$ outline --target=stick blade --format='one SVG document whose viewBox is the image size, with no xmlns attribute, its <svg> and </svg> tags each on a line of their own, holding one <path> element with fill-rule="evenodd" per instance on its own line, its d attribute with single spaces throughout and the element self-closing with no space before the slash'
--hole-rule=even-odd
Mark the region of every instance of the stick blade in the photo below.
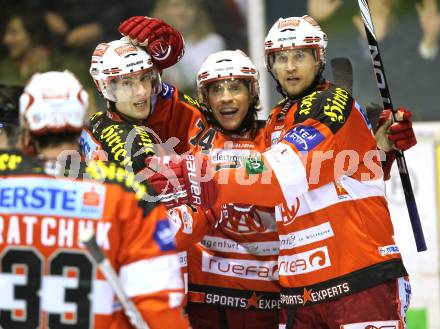
<svg viewBox="0 0 440 329">
<path fill-rule="evenodd" d="M 345 89 L 351 94 L 353 89 L 353 70 L 351 62 L 348 58 L 342 57 L 331 58 L 331 68 L 334 81 L 334 84 Z"/>
</svg>

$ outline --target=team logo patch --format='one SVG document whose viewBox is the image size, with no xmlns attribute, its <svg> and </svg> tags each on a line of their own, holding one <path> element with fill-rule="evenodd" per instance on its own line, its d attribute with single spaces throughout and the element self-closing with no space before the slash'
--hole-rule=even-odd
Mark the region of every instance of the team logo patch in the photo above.
<svg viewBox="0 0 440 329">
<path fill-rule="evenodd" d="M 296 146 L 299 151 L 310 151 L 316 147 L 320 143 L 325 139 L 324 135 L 315 128 L 311 126 L 306 126 L 300 125 L 295 127 L 288 132 L 283 139 L 284 140 Z"/>
<path fill-rule="evenodd" d="M 173 236 L 171 228 L 170 229 L 168 218 L 157 222 L 155 231 L 153 237 L 157 244 L 158 244 L 161 251 L 168 251 L 173 250 L 175 249 L 174 236 Z"/>
</svg>

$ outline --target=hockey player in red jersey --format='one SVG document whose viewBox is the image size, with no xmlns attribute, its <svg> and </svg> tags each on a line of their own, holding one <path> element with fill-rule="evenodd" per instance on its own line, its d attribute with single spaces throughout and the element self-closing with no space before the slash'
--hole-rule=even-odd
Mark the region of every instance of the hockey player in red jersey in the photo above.
<svg viewBox="0 0 440 329">
<path fill-rule="evenodd" d="M 222 168 L 214 173 L 214 181 L 218 189 L 218 203 L 233 202 L 248 204 L 276 205 L 277 226 L 280 237 L 280 255 L 278 259 L 279 280 L 282 287 L 280 299 L 283 319 L 279 328 L 364 328 L 368 326 L 385 326 L 405 328 L 405 312 L 409 305 L 411 290 L 398 248 L 393 238 L 393 229 L 386 203 L 382 172 L 377 151 L 377 144 L 363 110 L 347 91 L 331 84 L 322 77 L 327 39 L 317 23 L 310 16 L 283 18 L 274 24 L 265 40 L 266 64 L 286 99 L 272 110 L 267 126 L 267 140 L 271 147 L 260 159 L 247 160 L 242 168 L 234 169 Z M 414 144 L 415 140 L 410 124 L 396 122 L 388 129 L 391 133 L 397 129 L 404 132 L 395 136 L 404 143 L 395 143 L 404 149 Z M 168 167 L 184 172 L 187 159 Z M 399 116 L 406 121 L 410 116 L 405 109 L 398 109 Z M 158 178 L 157 186 L 163 185 Z M 185 178 L 185 172 L 178 177 Z"/>
<path fill-rule="evenodd" d="M 89 127 L 83 131 L 80 142 L 82 153 L 88 158 L 96 158 L 115 161 L 137 173 L 145 167 L 145 159 L 158 152 L 157 145 L 160 141 L 156 133 L 146 127 L 146 120 L 155 110 L 158 97 L 167 97 L 171 92 L 167 86 L 162 84 L 160 73 L 163 69 L 176 63 L 182 57 L 184 50 L 183 39 L 180 34 L 170 26 L 159 19 L 150 19 L 148 29 L 154 37 L 146 41 L 149 53 L 144 49 L 134 45 L 126 38 L 98 44 L 92 55 L 90 73 L 100 94 L 107 100 L 107 107 L 105 111 L 99 112 L 92 117 Z"/>
<path fill-rule="evenodd" d="M 37 74 L 32 77 L 20 99 L 20 118 L 25 134 L 34 144 L 39 158 L 30 157 L 17 150 L 5 151 L 1 154 L 0 179 L 0 260 L 1 264 L 0 327 L 5 328 L 131 328 L 111 287 L 91 260 L 83 245 L 77 241 L 77 236 L 85 230 L 95 229 L 98 243 L 119 275 L 120 283 L 127 295 L 131 298 L 150 328 L 189 328 L 188 323 L 182 313 L 183 284 L 165 209 L 163 205 L 148 201 L 149 186 L 136 181 L 133 174 L 114 163 L 105 164 L 99 161 L 80 162 L 76 152 L 78 138 L 83 126 L 87 105 L 87 95 L 75 77 L 69 71 Z"/>
<path fill-rule="evenodd" d="M 191 324 L 195 329 L 246 328 L 277 328 L 279 316 L 279 289 L 277 271 L 277 262 L 279 243 L 275 228 L 272 208 L 231 204 L 226 204 L 220 209 L 209 209 L 206 213 L 211 223 L 219 222 L 225 216 L 229 220 L 206 232 L 201 241 L 188 249 L 188 270 L 189 274 L 188 313 Z M 208 56 L 199 70 L 197 77 L 197 84 L 201 102 L 207 106 L 202 115 L 193 127 L 189 127 L 188 147 L 193 152 L 210 153 L 216 168 L 237 168 L 243 165 L 243 159 L 252 158 L 259 158 L 266 149 L 265 143 L 264 122 L 257 120 L 257 112 L 260 108 L 258 74 L 257 68 L 242 51 L 222 51 Z"/>
<path fill-rule="evenodd" d="M 275 228 L 272 208 L 228 204 L 221 209 L 211 209 L 205 210 L 184 206 L 169 210 L 178 229 L 176 238 L 179 248 L 186 248 L 189 275 L 188 310 L 189 318 L 193 328 L 277 328 L 279 315 L 279 287 L 276 274 L 278 247 L 279 243 Z M 179 94 L 176 88 L 169 86 L 174 93 L 166 98 L 158 96 L 155 110 L 148 118 L 147 125 L 159 134 L 163 140 L 176 136 L 180 141 L 176 149 L 178 153 L 193 152 L 214 153 L 216 167 L 234 168 L 242 165 L 242 158 L 259 157 L 265 150 L 264 122 L 257 120 L 257 112 L 260 108 L 258 74 L 256 67 L 242 51 L 220 51 L 208 57 L 202 65 L 197 76 L 197 83 L 200 96 L 198 100 Z M 144 43 L 142 39 L 149 35 L 140 28 L 136 29 L 132 18 L 121 24 L 120 31 L 137 43 Z M 229 217 L 227 225 L 214 228 L 206 224 L 208 219 L 211 225 L 220 220 L 222 214 Z M 148 24 L 149 17 L 138 17 L 138 24 Z M 226 267 L 230 267 L 229 271 L 221 271 Z M 139 35 L 131 33 L 133 28 Z"/>
</svg>

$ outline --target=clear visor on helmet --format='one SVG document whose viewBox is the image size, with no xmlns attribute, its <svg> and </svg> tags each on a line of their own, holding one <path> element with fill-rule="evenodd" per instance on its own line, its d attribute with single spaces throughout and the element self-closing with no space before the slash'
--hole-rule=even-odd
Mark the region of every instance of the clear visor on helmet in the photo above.
<svg viewBox="0 0 440 329">
<path fill-rule="evenodd" d="M 311 55 L 315 61 L 319 61 L 319 51 L 317 51 L 318 46 L 298 46 L 296 47 L 290 47 L 275 49 L 270 51 L 268 55 L 268 63 L 270 68 L 273 68 L 275 64 L 278 68 L 285 68 L 289 66 L 301 67 L 305 65 L 309 62 Z"/>
<path fill-rule="evenodd" d="M 150 98 L 152 94 L 156 94 L 160 92 L 161 88 L 161 82 L 159 74 L 154 69 L 150 68 L 136 72 L 108 78 L 107 81 L 109 96 L 116 102 L 126 102 L 143 98 Z"/>
<path fill-rule="evenodd" d="M 247 92 L 251 93 L 250 87 L 250 83 L 249 79 L 237 78 L 227 78 L 225 79 L 215 80 L 206 85 L 208 95 L 215 97 L 221 97 L 226 92 L 232 95 L 238 95 Z"/>
</svg>

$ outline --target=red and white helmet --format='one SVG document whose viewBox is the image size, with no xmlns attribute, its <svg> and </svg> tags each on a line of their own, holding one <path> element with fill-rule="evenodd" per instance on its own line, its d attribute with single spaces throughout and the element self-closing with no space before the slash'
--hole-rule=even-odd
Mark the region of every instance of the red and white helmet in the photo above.
<svg viewBox="0 0 440 329">
<path fill-rule="evenodd" d="M 88 107 L 88 94 L 74 75 L 68 71 L 60 72 L 54 71 L 43 73 L 37 73 L 32 76 L 19 100 L 20 116 L 21 125 L 27 128 L 35 135 L 43 135 L 47 133 L 56 133 L 69 131 L 74 132 L 78 132 L 83 129 Z"/>
<path fill-rule="evenodd" d="M 272 66 L 273 60 L 271 55 L 277 51 L 295 48 L 315 48 L 316 50 L 317 61 L 321 61 L 325 65 L 326 57 L 327 37 L 318 24 L 311 16 L 306 15 L 299 17 L 279 18 L 269 31 L 265 39 L 265 64 L 267 69 L 270 70 Z"/>
<path fill-rule="evenodd" d="M 197 85 L 199 97 L 206 103 L 207 97 L 207 92 L 206 88 L 210 83 L 218 80 L 233 79 L 244 79 L 250 81 L 250 91 L 251 97 L 259 98 L 259 74 L 257 69 L 248 56 L 242 50 L 234 50 L 232 51 L 221 51 L 210 55 L 206 58 L 197 74 Z"/>
<path fill-rule="evenodd" d="M 153 65 L 151 57 L 145 50 L 132 44 L 125 37 L 118 40 L 112 41 L 108 43 L 99 43 L 92 54 L 91 66 L 89 71 L 100 93 L 108 100 L 115 102 L 117 101 L 110 84 L 113 79 L 128 75 L 135 74 L 144 71 L 150 73 L 153 84 L 153 92 L 158 94 L 161 90 L 161 81 L 160 76 Z"/>
</svg>

